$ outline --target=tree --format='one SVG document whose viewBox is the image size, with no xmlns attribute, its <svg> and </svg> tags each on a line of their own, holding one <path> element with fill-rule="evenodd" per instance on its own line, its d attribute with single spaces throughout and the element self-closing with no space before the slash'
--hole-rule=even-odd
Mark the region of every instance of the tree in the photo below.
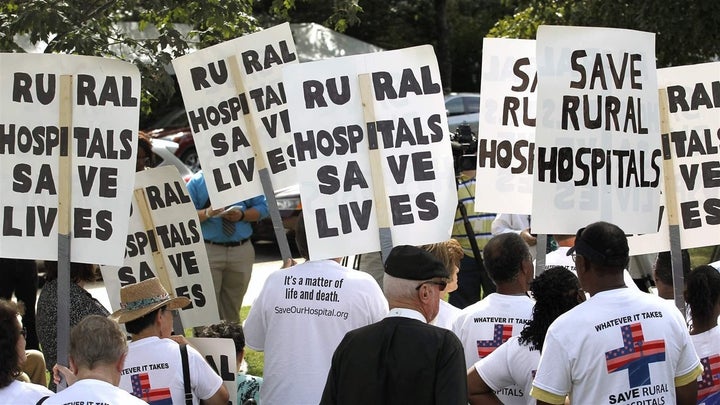
<svg viewBox="0 0 720 405">
<path fill-rule="evenodd" d="M 518 1 L 515 14 L 499 20 L 490 32 L 490 36 L 518 38 L 534 38 L 538 26 L 542 24 L 550 24 L 626 28 L 656 33 L 656 51 L 658 67 L 674 66 L 706 62 L 720 56 L 720 32 L 717 28 L 720 24 L 720 2 L 712 0 L 667 0 L 661 3 L 650 1 L 620 0 L 557 0 L 550 2 L 540 0 Z"/>
</svg>

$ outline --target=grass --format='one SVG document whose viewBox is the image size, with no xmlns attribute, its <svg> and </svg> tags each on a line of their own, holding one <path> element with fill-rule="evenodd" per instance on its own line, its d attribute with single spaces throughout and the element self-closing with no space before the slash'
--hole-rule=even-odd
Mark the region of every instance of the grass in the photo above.
<svg viewBox="0 0 720 405">
<path fill-rule="evenodd" d="M 714 246 L 707 246 L 709 247 L 704 247 L 689 249 L 690 256 L 691 260 L 691 267 L 694 268 L 698 266 L 708 264 L 715 248 Z"/>
<path fill-rule="evenodd" d="M 247 374 L 255 376 L 263 376 L 264 362 L 264 352 L 258 352 L 246 347 L 245 350 L 245 359 L 248 365 L 248 369 Z M 249 306 L 245 306 L 241 308 L 240 315 L 241 321 L 246 319 L 250 308 Z"/>
</svg>

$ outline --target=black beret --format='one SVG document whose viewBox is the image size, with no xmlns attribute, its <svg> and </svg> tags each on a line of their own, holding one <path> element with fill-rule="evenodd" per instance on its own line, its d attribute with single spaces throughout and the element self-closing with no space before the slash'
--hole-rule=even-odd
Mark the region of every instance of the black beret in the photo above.
<svg viewBox="0 0 720 405">
<path fill-rule="evenodd" d="M 385 262 L 385 273 L 398 278 L 410 280 L 428 280 L 434 278 L 448 278 L 450 275 L 442 262 L 426 250 L 414 246 L 406 245 L 401 245 L 393 248 L 389 254 Z"/>
</svg>

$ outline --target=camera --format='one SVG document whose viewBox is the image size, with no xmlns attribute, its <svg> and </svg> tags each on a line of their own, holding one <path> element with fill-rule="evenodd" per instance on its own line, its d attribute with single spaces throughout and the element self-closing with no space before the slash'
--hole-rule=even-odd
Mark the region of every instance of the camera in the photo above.
<svg viewBox="0 0 720 405">
<path fill-rule="evenodd" d="M 454 133 L 450 136 L 453 158 L 453 162 L 456 176 L 465 170 L 471 170 L 475 169 L 476 163 L 476 158 L 478 143 L 477 135 L 472 131 L 470 125 L 465 122 L 457 127 Z"/>
</svg>

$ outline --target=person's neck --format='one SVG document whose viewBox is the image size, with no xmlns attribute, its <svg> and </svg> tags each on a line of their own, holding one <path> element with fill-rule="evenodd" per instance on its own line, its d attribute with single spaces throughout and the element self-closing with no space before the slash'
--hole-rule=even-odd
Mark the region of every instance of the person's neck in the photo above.
<svg viewBox="0 0 720 405">
<path fill-rule="evenodd" d="M 697 335 L 708 331 L 712 329 L 718 325 L 717 320 L 717 316 L 712 317 L 712 319 L 705 321 L 698 320 L 693 317 L 692 320 L 692 326 L 690 330 L 690 335 Z"/>
<path fill-rule="evenodd" d="M 149 337 L 160 337 L 160 332 L 153 327 L 151 327 L 143 330 L 136 334 L 131 334 L 131 341 L 135 342 L 136 341 Z"/>
<path fill-rule="evenodd" d="M 424 316 L 428 323 L 432 320 L 427 318 L 430 315 L 425 312 L 421 304 L 418 302 L 403 300 L 388 300 L 388 304 L 390 310 L 398 308 L 401 309 L 409 309 L 414 310 L 418 312 Z"/>
<path fill-rule="evenodd" d="M 519 296 L 523 295 L 527 296 L 527 289 L 523 287 L 520 283 L 502 283 L 496 285 L 496 291 L 498 294 L 505 295 Z"/>
<path fill-rule="evenodd" d="M 90 379 L 103 381 L 116 386 L 119 384 L 120 378 L 120 374 L 111 366 L 99 366 L 92 369 L 82 369 L 78 370 L 77 376 L 77 380 Z"/>
</svg>

